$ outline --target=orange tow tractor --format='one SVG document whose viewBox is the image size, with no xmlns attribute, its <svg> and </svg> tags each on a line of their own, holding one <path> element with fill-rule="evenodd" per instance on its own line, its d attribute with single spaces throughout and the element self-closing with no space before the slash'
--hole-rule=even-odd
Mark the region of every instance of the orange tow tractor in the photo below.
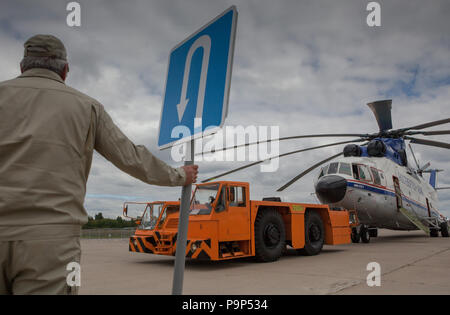
<svg viewBox="0 0 450 315">
<path fill-rule="evenodd" d="M 261 201 L 249 200 L 249 184 L 245 182 L 220 181 L 197 185 L 191 200 L 186 256 L 193 259 L 222 260 L 254 256 L 260 261 L 268 262 L 277 260 L 285 251 L 287 244 L 305 255 L 316 255 L 321 251 L 324 244 L 334 245 L 351 243 L 351 231 L 349 211 L 343 210 L 332 210 L 326 205 L 283 202 L 278 197 L 265 198 Z M 130 237 L 129 246 L 130 251 L 174 256 L 176 251 L 179 213 L 179 202 L 160 201 L 148 203 L 134 235 Z M 127 207 L 125 203 L 123 213 L 126 217 Z"/>
</svg>

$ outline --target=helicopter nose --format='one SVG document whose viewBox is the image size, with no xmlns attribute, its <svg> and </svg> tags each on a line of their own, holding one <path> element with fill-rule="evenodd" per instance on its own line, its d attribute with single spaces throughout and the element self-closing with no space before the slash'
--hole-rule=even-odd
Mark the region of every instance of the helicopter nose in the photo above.
<svg viewBox="0 0 450 315">
<path fill-rule="evenodd" d="M 335 203 L 340 201 L 344 198 L 346 191 L 347 183 L 344 177 L 333 175 L 329 175 L 319 179 L 317 183 L 315 188 L 317 196 L 322 203 L 328 204 Z"/>
</svg>

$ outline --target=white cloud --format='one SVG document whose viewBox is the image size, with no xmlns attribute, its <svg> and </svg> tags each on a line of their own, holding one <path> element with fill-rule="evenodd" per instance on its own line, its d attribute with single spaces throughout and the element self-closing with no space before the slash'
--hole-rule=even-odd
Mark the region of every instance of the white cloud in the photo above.
<svg viewBox="0 0 450 315">
<path fill-rule="evenodd" d="M 369 28 L 365 23 L 365 3 L 360 1 L 233 1 L 180 0 L 160 1 L 80 1 L 82 9 L 82 27 L 72 29 L 65 25 L 65 4 L 58 1 L 11 1 L 0 3 L 0 81 L 17 75 L 24 39 L 36 33 L 51 33 L 60 37 L 66 44 L 71 65 L 68 84 L 98 99 L 103 104 L 115 121 L 133 141 L 147 146 L 161 158 L 170 163 L 170 152 L 157 150 L 156 141 L 162 95 L 166 76 L 168 54 L 171 48 L 231 4 L 236 4 L 239 15 L 228 124 L 280 125 L 280 135 L 341 132 L 362 133 L 377 131 L 377 125 L 366 103 L 378 99 L 393 98 L 393 125 L 397 128 L 448 117 L 448 100 L 450 96 L 449 23 L 450 5 L 447 1 L 437 1 L 430 4 L 420 1 L 382 2 L 382 28 Z M 88 186 L 88 194 L 115 194 L 162 199 L 178 199 L 180 189 L 148 186 L 122 173 L 96 154 Z M 316 161 L 336 152 L 342 147 L 337 147 L 304 153 L 280 160 L 280 171 L 275 175 L 261 174 L 258 166 L 233 175 L 227 179 L 250 181 L 254 198 L 275 194 L 276 188 Z M 313 172 L 281 195 L 287 200 L 313 202 Z M 433 166 L 446 169 L 450 161 L 447 151 L 416 145 L 415 150 L 421 161 L 432 161 Z M 91 212 L 100 209 L 114 217 L 121 214 L 121 201 L 87 198 L 86 205 Z M 334 138 L 296 140 L 280 144 L 283 151 L 342 140 Z M 200 163 L 201 179 L 237 166 L 233 163 L 204 163 Z M 450 191 L 441 191 L 442 209 L 450 209 Z M 449 142 L 449 136 L 435 136 L 430 138 Z M 448 184 L 446 174 L 442 173 L 439 179 Z"/>
</svg>

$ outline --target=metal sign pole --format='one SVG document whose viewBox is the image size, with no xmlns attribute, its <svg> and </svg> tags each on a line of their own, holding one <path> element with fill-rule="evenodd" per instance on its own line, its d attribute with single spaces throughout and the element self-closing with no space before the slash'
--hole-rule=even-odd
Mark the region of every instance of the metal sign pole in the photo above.
<svg viewBox="0 0 450 315">
<path fill-rule="evenodd" d="M 182 191 L 180 203 L 180 210 L 178 232 L 176 250 L 176 254 L 174 272 L 173 280 L 172 295 L 181 295 L 182 293 L 185 265 L 186 248 L 189 218 L 189 212 L 192 189 L 192 185 L 191 184 L 182 187 Z M 194 164 L 194 146 L 195 141 L 191 140 L 189 144 L 187 144 L 185 166 Z"/>
</svg>

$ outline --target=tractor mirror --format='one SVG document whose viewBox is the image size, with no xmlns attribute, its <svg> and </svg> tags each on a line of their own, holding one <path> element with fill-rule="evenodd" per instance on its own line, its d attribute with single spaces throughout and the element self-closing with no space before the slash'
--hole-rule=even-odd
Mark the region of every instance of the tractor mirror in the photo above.
<svg viewBox="0 0 450 315">
<path fill-rule="evenodd" d="M 128 205 L 127 205 L 123 208 L 123 212 L 124 216 L 127 216 L 128 212 Z"/>
</svg>

